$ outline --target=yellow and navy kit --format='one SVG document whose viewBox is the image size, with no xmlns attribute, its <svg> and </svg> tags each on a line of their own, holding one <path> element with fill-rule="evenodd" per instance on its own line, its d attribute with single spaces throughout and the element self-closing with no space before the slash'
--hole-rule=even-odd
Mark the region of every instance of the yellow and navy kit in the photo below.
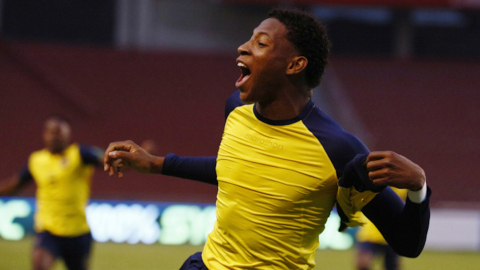
<svg viewBox="0 0 480 270">
<path fill-rule="evenodd" d="M 297 117 L 287 120 L 269 120 L 258 113 L 254 104 L 242 104 L 237 91 L 228 98 L 226 109 L 226 124 L 217 157 L 180 157 L 170 153 L 165 157 L 162 174 L 185 178 L 218 185 L 216 221 L 213 230 L 209 235 L 202 254 L 203 263 L 211 270 L 240 269 L 313 269 L 315 265 L 314 256 L 319 243 L 318 236 L 323 231 L 327 219 L 336 202 L 342 220 L 349 225 L 358 225 L 358 211 L 368 208 L 369 218 L 376 217 L 376 221 L 397 245 L 402 253 L 414 256 L 421 251 L 425 242 L 429 216 L 428 198 L 421 204 L 407 203 L 403 212 L 404 204 L 388 187 L 379 193 L 358 188 L 350 184 L 339 187 L 340 179 L 347 164 L 361 166 L 370 150 L 354 136 L 344 130 L 310 100 Z M 416 236 L 406 245 L 400 241 L 411 234 Z M 369 178 L 364 171 L 361 176 L 352 178 Z M 343 177 L 343 183 L 351 183 L 350 179 Z"/>
<path fill-rule="evenodd" d="M 64 236 L 69 237 L 82 235 L 90 231 L 86 220 L 85 209 L 89 197 L 91 180 L 94 170 L 94 166 L 99 164 L 98 156 L 101 154 L 98 149 L 91 147 L 72 144 L 60 154 L 53 154 L 46 149 L 40 150 L 32 153 L 29 158 L 27 166 L 23 168 L 20 177 L 22 182 L 34 180 L 37 186 L 36 197 L 36 210 L 34 222 L 34 227 L 37 232 L 47 231 L 57 236 Z"/>
<path fill-rule="evenodd" d="M 272 269 L 310 269 L 315 266 L 314 255 L 318 245 L 318 236 L 323 231 L 327 219 L 336 202 L 338 188 L 337 183 L 341 168 L 359 153 L 367 153 L 368 149 L 355 137 L 344 130 L 310 101 L 298 116 L 289 120 L 274 121 L 265 118 L 257 112 L 254 104 L 246 105 L 235 108 L 228 116 L 217 158 L 216 170 L 219 189 L 217 197 L 217 220 L 213 231 L 209 236 L 203 252 L 203 259 L 208 269 L 234 269 L 239 268 Z M 361 201 L 366 197 L 358 196 L 357 200 Z"/>
<path fill-rule="evenodd" d="M 254 104 L 233 107 L 227 118 L 223 135 L 216 162 L 216 178 L 218 182 L 217 209 L 217 219 L 213 231 L 209 236 L 202 255 L 206 266 L 211 269 L 311 269 L 315 266 L 314 255 L 319 244 L 318 237 L 323 230 L 327 219 L 337 200 L 338 180 L 342 167 L 359 153 L 368 153 L 368 149 L 354 136 L 346 132 L 335 122 L 310 101 L 298 116 L 289 120 L 273 121 L 265 118 L 257 112 Z M 239 104 L 238 93 L 231 97 L 227 103 L 227 107 L 233 103 Z M 368 197 L 357 195 L 358 202 L 365 204 L 374 196 Z"/>
</svg>

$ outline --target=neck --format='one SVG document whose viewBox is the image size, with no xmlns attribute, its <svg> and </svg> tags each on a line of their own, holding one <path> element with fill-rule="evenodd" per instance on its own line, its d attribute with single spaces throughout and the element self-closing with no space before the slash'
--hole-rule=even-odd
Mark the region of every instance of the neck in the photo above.
<svg viewBox="0 0 480 270">
<path fill-rule="evenodd" d="M 292 90 L 284 89 L 278 92 L 276 96 L 275 100 L 264 102 L 258 102 L 256 108 L 260 114 L 268 119 L 273 120 L 282 120 L 291 119 L 299 115 L 311 98 L 312 90 L 305 87 L 306 88 L 296 88 Z"/>
</svg>

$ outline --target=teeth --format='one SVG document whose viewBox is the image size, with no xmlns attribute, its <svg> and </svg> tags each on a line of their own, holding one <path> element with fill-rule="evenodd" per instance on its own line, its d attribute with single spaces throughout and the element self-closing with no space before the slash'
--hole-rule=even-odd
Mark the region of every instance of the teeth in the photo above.
<svg viewBox="0 0 480 270">
<path fill-rule="evenodd" d="M 238 61 L 237 66 L 246 68 L 248 67 L 244 64 L 240 62 L 239 63 Z"/>
</svg>

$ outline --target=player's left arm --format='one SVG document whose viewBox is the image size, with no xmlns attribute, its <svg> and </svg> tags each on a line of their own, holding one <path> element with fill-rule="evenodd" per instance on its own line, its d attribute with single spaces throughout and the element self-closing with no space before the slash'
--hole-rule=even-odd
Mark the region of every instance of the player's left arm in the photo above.
<svg viewBox="0 0 480 270">
<path fill-rule="evenodd" d="M 394 152 L 388 151 L 381 152 L 371 152 L 366 158 L 366 170 L 359 173 L 360 178 L 368 177 L 376 187 L 389 186 L 409 190 L 405 204 L 392 189 L 387 187 L 378 193 L 362 210 L 366 217 L 372 221 L 382 234 L 391 247 L 400 255 L 408 257 L 415 257 L 419 256 L 424 247 L 429 226 L 430 213 L 429 204 L 429 200 L 431 192 L 426 183 L 425 173 L 421 167 L 405 157 Z"/>
</svg>

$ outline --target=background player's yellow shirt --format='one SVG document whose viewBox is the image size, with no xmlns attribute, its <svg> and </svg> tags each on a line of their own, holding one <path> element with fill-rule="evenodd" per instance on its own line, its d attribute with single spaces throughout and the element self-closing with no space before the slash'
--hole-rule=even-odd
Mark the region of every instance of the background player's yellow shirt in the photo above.
<svg viewBox="0 0 480 270">
<path fill-rule="evenodd" d="M 254 105 L 247 105 L 235 108 L 228 117 L 218 154 L 216 171 L 219 188 L 217 198 L 217 219 L 213 231 L 208 237 L 202 256 L 206 266 L 211 270 L 232 269 L 311 269 L 315 266 L 314 255 L 319 243 L 318 236 L 324 229 L 325 223 L 336 201 L 338 185 L 337 167 L 342 167 L 358 153 L 369 150 L 354 137 L 344 131 L 310 101 L 297 118 L 284 121 L 272 121 L 264 118 L 256 112 Z"/>
<path fill-rule="evenodd" d="M 83 164 L 80 153 L 80 147 L 76 144 L 72 144 L 61 154 L 53 154 L 45 149 L 32 153 L 29 159 L 28 168 L 37 185 L 35 222 L 34 223 L 35 230 L 39 232 L 46 230 L 55 235 L 60 236 L 77 236 L 89 232 L 89 228 L 86 220 L 85 209 L 89 197 L 91 178 L 94 169 L 93 166 Z"/>
</svg>

